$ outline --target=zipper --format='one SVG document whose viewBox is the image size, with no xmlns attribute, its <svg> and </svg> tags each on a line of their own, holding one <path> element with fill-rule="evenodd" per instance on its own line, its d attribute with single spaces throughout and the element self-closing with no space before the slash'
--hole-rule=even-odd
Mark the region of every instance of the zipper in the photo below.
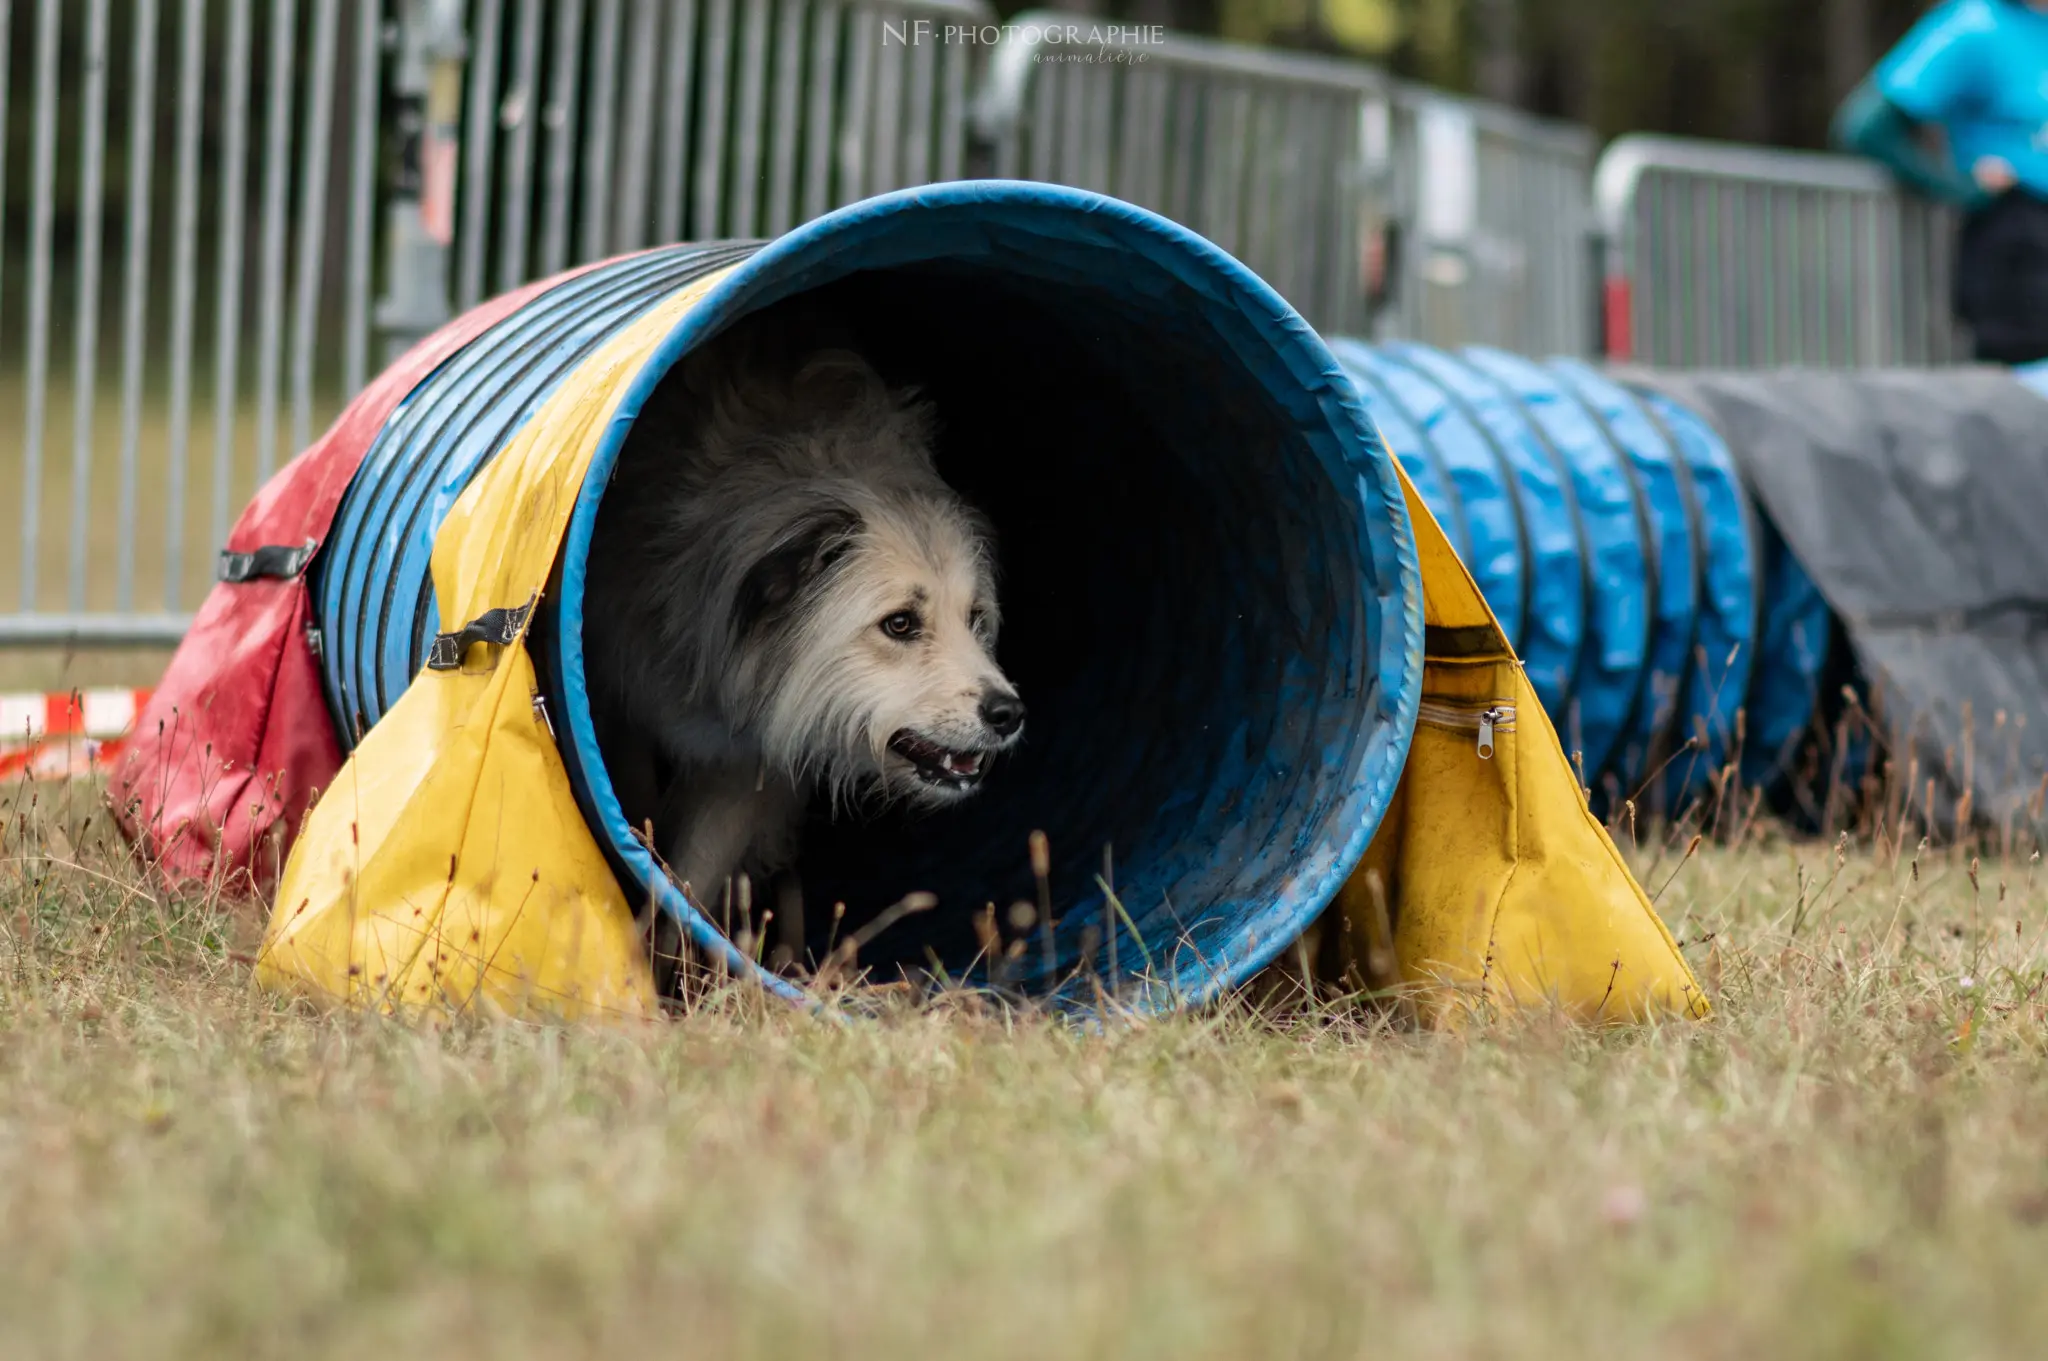
<svg viewBox="0 0 2048 1361">
<path fill-rule="evenodd" d="M 1473 703 L 1449 703 L 1424 699 L 1418 709 L 1419 721 L 1455 731 L 1471 731 L 1475 733 L 1477 755 L 1482 760 L 1489 760 L 1494 756 L 1496 732 L 1513 732 L 1515 724 L 1515 706 L 1510 702 L 1501 700 Z"/>
</svg>

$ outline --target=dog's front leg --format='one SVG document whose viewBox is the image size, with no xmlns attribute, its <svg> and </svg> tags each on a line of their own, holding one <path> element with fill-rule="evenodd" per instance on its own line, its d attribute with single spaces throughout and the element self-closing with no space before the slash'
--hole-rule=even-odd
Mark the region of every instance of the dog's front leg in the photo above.
<svg viewBox="0 0 2048 1361">
<path fill-rule="evenodd" d="M 670 789 L 663 820 L 672 875 L 687 888 L 694 902 L 730 936 L 741 926 L 751 930 L 754 924 L 742 918 L 754 897 L 766 897 L 768 883 L 741 885 L 742 872 L 773 873 L 794 859 L 796 826 L 802 803 L 786 781 L 762 777 L 757 767 L 698 765 L 681 770 Z"/>
</svg>

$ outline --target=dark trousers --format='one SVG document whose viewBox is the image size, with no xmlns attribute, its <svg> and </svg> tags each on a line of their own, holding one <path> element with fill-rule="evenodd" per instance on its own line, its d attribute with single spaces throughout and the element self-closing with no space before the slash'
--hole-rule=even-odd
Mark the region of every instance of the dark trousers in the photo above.
<svg viewBox="0 0 2048 1361">
<path fill-rule="evenodd" d="M 2014 366 L 2048 359 L 2048 202 L 2016 189 L 1965 218 L 1959 237 L 1954 301 L 1957 318 L 1971 329 L 1977 361 Z"/>
</svg>

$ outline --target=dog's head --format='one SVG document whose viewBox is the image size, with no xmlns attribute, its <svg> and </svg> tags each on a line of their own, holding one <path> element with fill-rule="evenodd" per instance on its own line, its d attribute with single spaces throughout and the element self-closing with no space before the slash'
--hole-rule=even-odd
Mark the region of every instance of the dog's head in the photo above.
<svg viewBox="0 0 2048 1361">
<path fill-rule="evenodd" d="M 734 603 L 735 652 L 751 658 L 749 683 L 757 731 L 767 757 L 785 769 L 819 778 L 839 796 L 864 794 L 931 807 L 948 805 L 977 790 L 995 755 L 1015 745 L 1022 733 L 1025 707 L 993 656 L 999 621 L 989 534 L 980 518 L 934 479 L 928 486 L 896 482 L 811 489 L 816 502 L 792 518 L 744 577 Z"/>
</svg>

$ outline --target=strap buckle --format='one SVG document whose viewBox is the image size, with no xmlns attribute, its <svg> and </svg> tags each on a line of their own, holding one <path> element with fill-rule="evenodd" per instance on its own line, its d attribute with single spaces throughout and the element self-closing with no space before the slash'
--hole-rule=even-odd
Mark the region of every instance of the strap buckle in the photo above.
<svg viewBox="0 0 2048 1361">
<path fill-rule="evenodd" d="M 478 643 L 505 647 L 517 640 L 533 608 L 532 601 L 523 606 L 488 610 L 456 632 L 440 634 L 433 640 L 426 663 L 428 670 L 459 670 L 469 648 Z"/>
<path fill-rule="evenodd" d="M 217 579 L 224 583 L 237 584 L 259 579 L 290 579 L 298 576 L 312 559 L 317 549 L 317 541 L 310 538 L 300 545 L 266 545 L 244 552 L 221 550 L 217 570 Z"/>
</svg>

